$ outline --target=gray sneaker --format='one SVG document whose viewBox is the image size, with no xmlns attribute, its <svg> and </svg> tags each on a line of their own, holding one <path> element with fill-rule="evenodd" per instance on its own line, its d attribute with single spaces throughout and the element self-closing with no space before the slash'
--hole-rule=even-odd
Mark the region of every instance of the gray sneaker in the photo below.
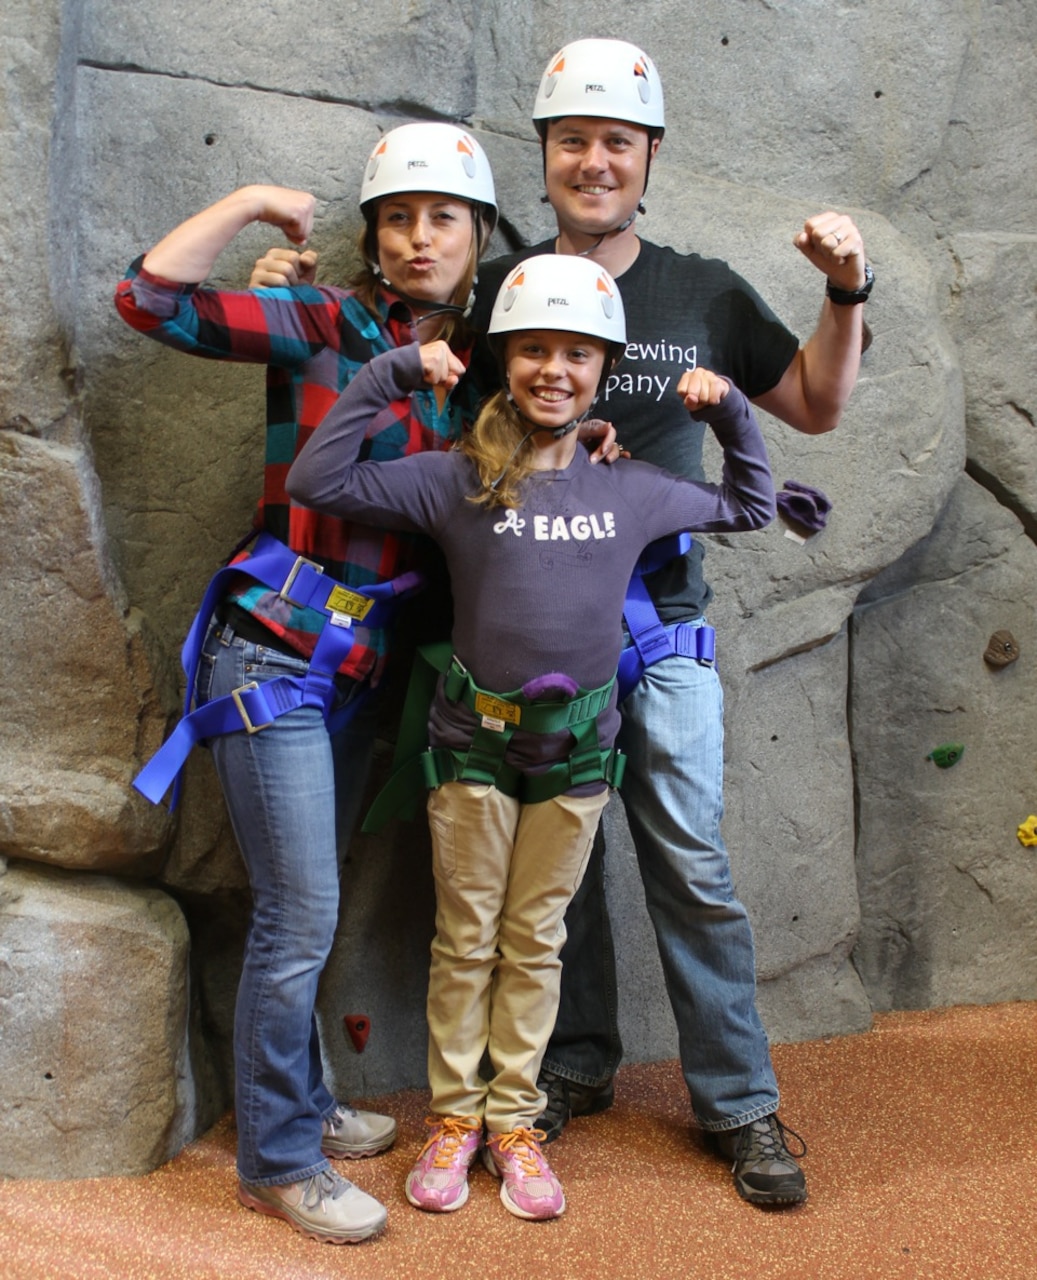
<svg viewBox="0 0 1037 1280">
<path fill-rule="evenodd" d="M 377 1200 L 363 1192 L 330 1168 L 298 1183 L 274 1186 L 259 1186 L 239 1181 L 238 1200 L 246 1207 L 284 1220 L 305 1236 L 318 1241 L 335 1244 L 358 1243 L 375 1235 L 384 1228 L 388 1212 Z"/>
<path fill-rule="evenodd" d="M 806 1202 L 808 1195 L 805 1178 L 797 1162 L 808 1151 L 801 1137 L 784 1126 L 775 1113 L 733 1130 L 711 1133 L 710 1138 L 721 1155 L 732 1161 L 732 1171 L 736 1188 L 745 1201 L 762 1206 L 788 1206 Z M 786 1134 L 795 1139 L 800 1148 L 794 1155 L 787 1145 Z"/>
<path fill-rule="evenodd" d="M 395 1141 L 397 1126 L 393 1118 L 370 1112 L 357 1110 L 347 1105 L 340 1104 L 334 1113 L 322 1122 L 321 1148 L 324 1155 L 332 1159 L 359 1158 L 375 1155 L 389 1149 Z"/>
</svg>

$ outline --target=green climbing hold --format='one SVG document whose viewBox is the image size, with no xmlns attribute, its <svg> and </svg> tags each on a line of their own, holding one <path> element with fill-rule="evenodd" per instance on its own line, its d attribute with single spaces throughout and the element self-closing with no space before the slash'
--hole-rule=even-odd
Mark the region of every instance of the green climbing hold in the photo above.
<svg viewBox="0 0 1037 1280">
<path fill-rule="evenodd" d="M 940 768 L 950 768 L 960 760 L 965 748 L 963 744 L 951 743 L 936 747 L 926 758 L 933 761 Z"/>
</svg>

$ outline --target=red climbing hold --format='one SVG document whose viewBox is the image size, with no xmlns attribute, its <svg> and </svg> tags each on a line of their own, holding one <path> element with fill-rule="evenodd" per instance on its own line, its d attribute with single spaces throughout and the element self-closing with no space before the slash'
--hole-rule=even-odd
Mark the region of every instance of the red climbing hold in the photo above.
<svg viewBox="0 0 1037 1280">
<path fill-rule="evenodd" d="M 362 1053 L 366 1045 L 370 1030 L 370 1019 L 365 1015 L 344 1015 L 344 1023 L 345 1029 L 357 1053 Z"/>
</svg>

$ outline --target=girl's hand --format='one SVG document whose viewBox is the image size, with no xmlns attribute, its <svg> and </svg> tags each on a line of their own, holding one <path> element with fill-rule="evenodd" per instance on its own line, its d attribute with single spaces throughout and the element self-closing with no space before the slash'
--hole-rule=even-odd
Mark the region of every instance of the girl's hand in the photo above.
<svg viewBox="0 0 1037 1280">
<path fill-rule="evenodd" d="M 681 377 L 677 386 L 677 392 L 681 397 L 686 408 L 693 413 L 704 406 L 718 404 L 727 396 L 731 385 L 723 378 L 704 368 L 698 368 L 694 370 L 687 370 Z"/>
<path fill-rule="evenodd" d="M 248 285 L 250 289 L 273 287 L 290 287 L 302 284 L 315 284 L 318 256 L 315 250 L 306 250 L 300 253 L 297 249 L 272 247 L 255 263 Z"/>
<path fill-rule="evenodd" d="M 424 381 L 434 387 L 441 386 L 448 390 L 456 386 L 465 371 L 465 365 L 453 352 L 447 343 L 441 339 L 420 345 L 419 349 Z"/>
</svg>

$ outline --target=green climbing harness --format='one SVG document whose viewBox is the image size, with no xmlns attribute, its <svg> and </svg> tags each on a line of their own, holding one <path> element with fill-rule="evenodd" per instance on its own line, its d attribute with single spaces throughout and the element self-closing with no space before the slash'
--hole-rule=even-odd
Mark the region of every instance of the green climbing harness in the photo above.
<svg viewBox="0 0 1037 1280">
<path fill-rule="evenodd" d="M 416 801 L 424 789 L 434 789 L 451 780 L 491 785 L 526 804 L 539 803 L 579 786 L 603 781 L 612 788 L 620 787 L 626 759 L 618 749 L 601 750 L 596 719 L 609 704 L 616 678 L 594 690 L 578 689 L 572 698 L 562 701 L 532 701 L 520 690 L 505 694 L 481 690 L 447 643 L 420 647 L 411 676 L 390 779 L 374 801 L 361 828 L 366 832 L 378 832 L 392 816 L 413 816 Z M 460 702 L 481 718 L 467 751 L 427 746 L 428 714 L 439 674 L 444 675 L 443 693 L 451 702 Z M 534 774 L 524 773 L 504 761 L 508 746 L 515 730 L 540 734 L 569 730 L 575 740 L 568 758 Z"/>
</svg>

